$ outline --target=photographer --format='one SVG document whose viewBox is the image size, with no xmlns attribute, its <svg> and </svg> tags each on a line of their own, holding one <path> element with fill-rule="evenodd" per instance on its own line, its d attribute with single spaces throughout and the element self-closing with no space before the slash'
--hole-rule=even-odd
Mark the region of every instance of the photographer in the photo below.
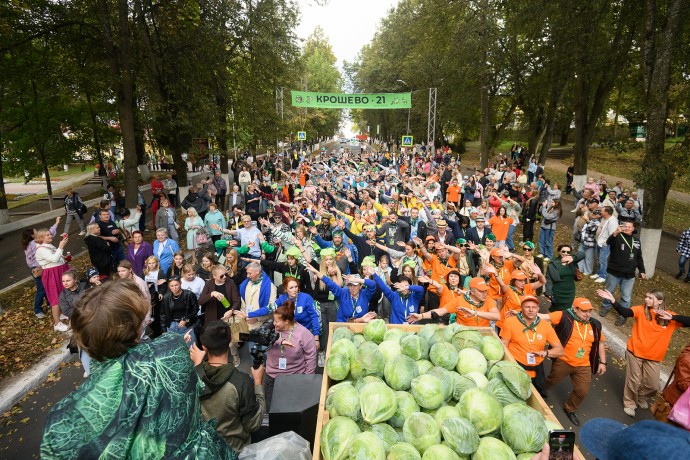
<svg viewBox="0 0 690 460">
<path fill-rule="evenodd" d="M 262 383 L 264 372 L 263 364 L 257 369 L 251 368 L 252 378 L 238 370 L 229 363 L 228 349 L 231 341 L 231 331 L 227 323 L 217 320 L 206 324 L 200 334 L 202 350 L 199 349 L 195 343 L 191 345 L 190 356 L 200 379 L 204 382 L 205 387 L 200 397 L 202 412 L 205 420 L 215 419 L 217 432 L 234 451 L 239 452 L 251 442 L 251 434 L 259 429 L 262 421 L 265 403 Z M 205 354 L 208 354 L 208 359 L 204 361 Z"/>
<path fill-rule="evenodd" d="M 266 372 L 267 376 L 264 382 L 265 387 L 266 411 L 269 412 L 275 378 L 281 375 L 304 374 L 314 374 L 316 366 L 316 348 L 314 336 L 309 330 L 295 321 L 295 305 L 293 301 L 288 300 L 273 312 L 275 330 L 280 336 L 268 351 L 266 359 Z"/>
</svg>

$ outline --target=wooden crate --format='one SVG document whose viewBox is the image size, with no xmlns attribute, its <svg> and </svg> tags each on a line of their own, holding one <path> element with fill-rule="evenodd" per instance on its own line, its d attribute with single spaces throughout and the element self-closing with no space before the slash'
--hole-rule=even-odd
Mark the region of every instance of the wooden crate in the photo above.
<svg viewBox="0 0 690 460">
<path fill-rule="evenodd" d="M 320 448 L 320 436 L 322 428 L 329 421 L 329 414 L 325 407 L 326 397 L 327 392 L 333 383 L 324 370 L 319 406 L 313 453 L 313 460 L 322 460 Z M 532 385 L 532 394 L 526 402 L 529 406 L 537 410 L 543 415 L 546 420 L 552 421 L 560 425 L 560 423 L 546 403 Z M 343 327 L 347 327 L 355 333 L 362 333 L 366 325 L 363 323 L 330 323 L 329 332 L 329 340 L 326 351 L 326 360 L 330 356 L 331 346 L 331 340 L 335 329 Z M 405 324 L 397 325 L 387 324 L 387 329 L 400 329 L 406 332 L 418 332 L 423 326 L 419 325 Z M 483 335 L 492 335 L 498 338 L 493 328 L 487 327 L 474 328 Z M 574 458 L 577 460 L 585 460 L 576 445 Z M 503 360 L 516 362 L 506 348 Z"/>
</svg>

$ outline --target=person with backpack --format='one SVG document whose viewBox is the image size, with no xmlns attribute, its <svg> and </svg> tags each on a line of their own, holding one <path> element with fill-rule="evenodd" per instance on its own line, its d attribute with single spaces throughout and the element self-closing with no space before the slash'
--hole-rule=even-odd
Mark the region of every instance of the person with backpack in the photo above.
<svg viewBox="0 0 690 460">
<path fill-rule="evenodd" d="M 72 189 L 69 189 L 64 199 L 64 206 L 66 214 L 67 215 L 63 232 L 69 234 L 72 220 L 76 220 L 79 226 L 80 230 L 79 236 L 84 236 L 86 233 L 83 218 L 84 212 L 86 208 L 79 195 L 79 194 Z"/>
</svg>

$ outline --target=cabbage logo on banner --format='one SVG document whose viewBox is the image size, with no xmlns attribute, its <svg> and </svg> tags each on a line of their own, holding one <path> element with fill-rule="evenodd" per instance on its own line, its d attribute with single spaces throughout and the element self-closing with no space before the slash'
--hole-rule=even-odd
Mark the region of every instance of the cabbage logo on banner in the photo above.
<svg viewBox="0 0 690 460">
<path fill-rule="evenodd" d="M 326 108 L 339 109 L 349 108 L 364 109 L 407 109 L 411 107 L 411 93 L 392 93 L 370 94 L 353 94 L 331 93 L 292 91 L 292 105 L 296 107 Z"/>
</svg>

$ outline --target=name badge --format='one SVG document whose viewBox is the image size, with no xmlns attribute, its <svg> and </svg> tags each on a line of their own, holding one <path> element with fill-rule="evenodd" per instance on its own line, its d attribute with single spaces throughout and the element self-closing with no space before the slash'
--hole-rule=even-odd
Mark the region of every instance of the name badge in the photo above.
<svg viewBox="0 0 690 460">
<path fill-rule="evenodd" d="M 526 354 L 527 360 L 527 365 L 536 365 L 536 356 L 532 353 L 530 352 Z"/>
<path fill-rule="evenodd" d="M 301 306 L 297 307 L 296 308 L 296 312 L 297 314 L 301 314 L 303 311 L 303 307 Z"/>
<path fill-rule="evenodd" d="M 287 363 L 286 358 L 282 357 L 284 358 L 279 358 L 278 362 L 278 366 L 279 370 L 286 370 L 287 368 Z"/>
<path fill-rule="evenodd" d="M 361 310 L 361 306 L 357 306 L 355 310 L 356 313 L 361 313 L 362 309 Z"/>
<path fill-rule="evenodd" d="M 413 313 L 414 313 L 415 309 L 414 310 L 414 306 L 410 306 L 409 309 L 410 312 Z"/>
</svg>

